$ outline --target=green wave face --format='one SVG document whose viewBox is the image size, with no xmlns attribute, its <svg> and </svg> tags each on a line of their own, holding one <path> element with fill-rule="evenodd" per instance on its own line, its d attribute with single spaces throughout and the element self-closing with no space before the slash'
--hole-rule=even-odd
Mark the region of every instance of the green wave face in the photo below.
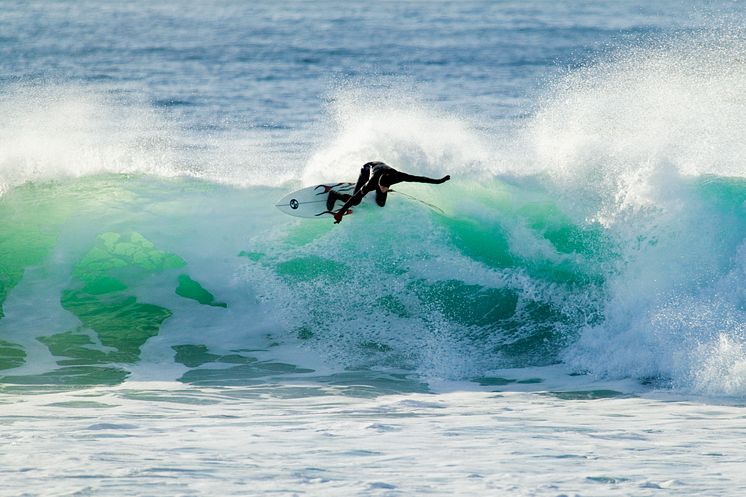
<svg viewBox="0 0 746 497">
<path fill-rule="evenodd" d="M 157 248 L 154 243 L 137 231 L 128 229 L 121 232 L 106 231 L 96 235 L 90 246 L 70 268 L 70 277 L 59 293 L 59 306 L 80 321 L 76 327 L 52 334 L 41 332 L 34 339 L 46 346 L 58 367 L 40 374 L 14 375 L 13 371 L 26 364 L 28 357 L 21 344 L 5 340 L 0 341 L 0 369 L 11 372 L 1 380 L 8 383 L 81 385 L 119 383 L 129 375 L 127 365 L 139 363 L 142 345 L 158 334 L 163 324 L 174 313 L 169 308 L 149 302 L 138 294 L 144 282 L 156 278 L 176 296 L 209 306 L 227 308 L 227 304 L 220 302 L 196 280 L 189 275 L 186 261 L 176 254 Z M 127 190 L 126 184 L 121 186 L 122 178 L 107 178 L 70 185 L 55 185 L 44 188 L 29 186 L 18 188 L 1 202 L 4 238 L 2 244 L 2 304 L 29 268 L 53 264 L 53 254 L 58 250 L 63 230 L 73 222 L 78 215 L 89 216 L 92 210 L 101 209 L 102 214 L 86 220 L 96 224 L 112 220 L 106 204 L 96 197 L 101 189 L 107 194 L 124 200 L 123 205 L 137 205 L 137 197 Z"/>
<path fill-rule="evenodd" d="M 137 232 L 121 233 L 107 232 L 97 236 L 93 246 L 73 268 L 71 284 L 62 290 L 60 301 L 62 308 L 76 317 L 81 323 L 76 328 L 49 335 L 38 336 L 37 340 L 44 344 L 61 367 L 49 373 L 35 376 L 6 377 L 4 381 L 28 383 L 52 383 L 61 382 L 66 384 L 115 383 L 122 381 L 128 373 L 124 365 L 137 363 L 140 359 L 141 348 L 148 339 L 157 335 L 164 321 L 172 315 L 172 311 L 165 307 L 142 301 L 135 293 L 143 280 L 165 272 L 173 275 L 163 281 L 172 281 L 174 293 L 181 297 L 194 300 L 204 305 L 214 305 L 225 308 L 226 304 L 216 303 L 214 297 L 196 281 L 184 273 L 173 276 L 188 264 L 177 255 L 157 249 L 154 244 Z M 5 342 L 3 347 L 9 360 L 2 369 L 16 367 L 22 362 L 23 352 L 16 344 Z"/>
<path fill-rule="evenodd" d="M 107 176 L 15 188 L 0 199 L 0 382 L 4 384 L 72 386 L 120 383 L 133 376 L 215 385 L 248 384 L 284 377 L 320 377 L 314 364 L 322 363 L 340 371 L 392 371 L 385 384 L 401 384 L 420 373 L 462 378 L 481 378 L 492 368 L 555 364 L 585 330 L 605 327 L 615 298 L 610 293 L 638 259 L 670 240 L 670 232 L 659 226 L 653 234 L 631 238 L 592 222 L 572 220 L 541 188 L 494 185 L 473 185 L 426 200 L 442 205 L 445 215 L 396 197 L 383 209 L 365 205 L 339 227 L 324 221 L 295 220 L 272 209 L 272 201 L 283 192 L 268 188 L 236 189 L 188 180 L 159 180 L 141 177 Z M 687 187 L 702 211 L 725 227 L 712 260 L 717 271 L 726 275 L 746 229 L 742 214 L 746 189 L 743 181 L 709 177 L 689 182 Z M 334 373 L 323 381 L 349 381 Z"/>
</svg>

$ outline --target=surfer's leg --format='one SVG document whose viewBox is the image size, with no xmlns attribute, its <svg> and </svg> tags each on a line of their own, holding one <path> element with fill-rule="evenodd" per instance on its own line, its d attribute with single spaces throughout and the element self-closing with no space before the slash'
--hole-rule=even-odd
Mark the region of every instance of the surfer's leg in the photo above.
<svg viewBox="0 0 746 497">
<path fill-rule="evenodd" d="M 353 198 L 353 195 L 338 192 L 331 190 L 328 196 L 326 205 L 328 211 L 333 211 L 336 200 L 341 200 L 346 203 Z M 369 164 L 365 164 L 361 169 L 356 185 L 353 191 L 355 193 L 359 192 L 360 190 L 364 188 L 370 179 L 371 169 Z M 351 203 L 350 206 L 358 205 L 362 199 L 362 196 L 358 196 L 356 200 Z"/>
<path fill-rule="evenodd" d="M 370 165 L 366 164 L 361 169 L 360 174 L 353 193 L 357 193 L 360 189 L 364 187 L 366 183 L 370 180 L 371 172 Z"/>
<path fill-rule="evenodd" d="M 333 190 L 330 190 L 328 196 L 327 200 L 326 205 L 328 211 L 333 211 L 335 202 L 340 199 L 343 202 L 347 202 L 351 197 L 351 195 L 337 192 Z"/>
<path fill-rule="evenodd" d="M 338 199 L 337 194 L 334 190 L 330 190 L 327 198 L 326 205 L 327 211 L 332 211 L 334 207 L 334 205 L 337 199 Z"/>
<path fill-rule="evenodd" d="M 387 197 L 387 193 L 381 192 L 380 190 L 376 190 L 376 202 L 380 207 L 384 207 L 386 202 Z"/>
</svg>

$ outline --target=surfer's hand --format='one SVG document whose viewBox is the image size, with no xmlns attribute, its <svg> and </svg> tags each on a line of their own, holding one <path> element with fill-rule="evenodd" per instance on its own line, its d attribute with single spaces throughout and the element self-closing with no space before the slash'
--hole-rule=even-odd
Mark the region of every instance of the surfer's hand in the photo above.
<svg viewBox="0 0 746 497">
<path fill-rule="evenodd" d="M 335 220 L 334 224 L 339 224 L 341 221 L 343 217 L 343 211 L 340 209 L 341 210 L 334 214 L 334 218 Z"/>
<path fill-rule="evenodd" d="M 439 180 L 437 181 L 441 184 L 449 180 L 450 180 L 450 175 L 447 175 L 445 176 Z"/>
</svg>

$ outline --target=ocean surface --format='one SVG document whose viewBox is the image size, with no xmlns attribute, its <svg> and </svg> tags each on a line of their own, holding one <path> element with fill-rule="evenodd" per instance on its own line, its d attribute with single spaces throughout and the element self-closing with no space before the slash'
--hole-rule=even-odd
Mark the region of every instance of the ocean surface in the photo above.
<svg viewBox="0 0 746 497">
<path fill-rule="evenodd" d="M 49 1 L 0 2 L 0 496 L 308 495 L 329 496 L 746 496 L 746 71 L 746 6 L 739 2 L 617 1 L 216 1 Z M 361 164 L 375 159 L 412 174 L 453 178 L 443 185 L 399 184 L 383 210 L 368 200 L 342 223 L 286 217 L 273 204 L 291 190 L 322 182 L 355 181 Z"/>
</svg>

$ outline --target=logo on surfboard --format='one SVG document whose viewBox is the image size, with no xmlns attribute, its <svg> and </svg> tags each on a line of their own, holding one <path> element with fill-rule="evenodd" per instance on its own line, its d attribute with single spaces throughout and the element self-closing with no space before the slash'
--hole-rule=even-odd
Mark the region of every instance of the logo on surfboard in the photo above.
<svg viewBox="0 0 746 497">
<path fill-rule="evenodd" d="M 316 218 L 335 215 L 334 210 L 327 210 L 326 205 L 329 199 L 329 195 L 332 190 L 338 193 L 352 193 L 355 187 L 354 183 L 341 182 L 333 184 L 324 184 L 311 186 L 289 193 L 279 200 L 275 205 L 282 211 L 287 214 L 298 217 L 309 218 Z"/>
</svg>

